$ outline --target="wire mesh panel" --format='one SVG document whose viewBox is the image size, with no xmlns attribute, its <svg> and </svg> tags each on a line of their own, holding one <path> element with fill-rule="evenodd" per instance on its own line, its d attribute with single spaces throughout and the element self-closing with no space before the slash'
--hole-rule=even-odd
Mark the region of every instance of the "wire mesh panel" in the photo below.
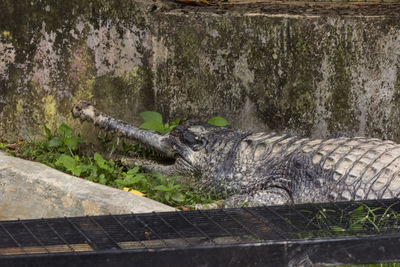
<svg viewBox="0 0 400 267">
<path fill-rule="evenodd" d="M 400 260 L 400 201 L 396 199 L 349 202 L 317 204 L 306 204 L 249 208 L 138 214 L 133 214 L 28 220 L 4 221 L 0 222 L 0 266 L 36 265 L 41 266 L 53 266 L 56 260 L 62 267 L 60 260 L 69 266 L 83 266 L 113 266 L 108 264 L 123 264 L 122 259 L 136 260 L 142 266 L 152 266 L 156 262 L 161 265 L 185 266 L 187 262 L 204 254 L 205 258 L 199 258 L 195 266 L 200 264 L 240 266 L 244 264 L 251 266 L 264 266 L 293 265 L 317 263 L 327 263 L 331 264 L 394 261 Z M 365 256 L 365 250 L 376 251 Z"/>
</svg>

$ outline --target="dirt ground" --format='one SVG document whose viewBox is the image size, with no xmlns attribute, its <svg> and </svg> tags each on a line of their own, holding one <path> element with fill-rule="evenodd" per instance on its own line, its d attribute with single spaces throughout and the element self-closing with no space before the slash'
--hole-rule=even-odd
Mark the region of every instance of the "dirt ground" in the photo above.
<svg viewBox="0 0 400 267">
<path fill-rule="evenodd" d="M 302 2 L 298 1 L 294 2 L 284 2 L 256 0 L 231 0 L 225 2 L 214 0 L 209 0 L 209 5 L 202 3 L 206 0 L 164 0 L 164 3 L 168 3 L 169 9 L 184 12 L 210 12 L 219 14 L 232 13 L 251 13 L 274 14 L 307 15 L 344 15 L 383 16 L 398 17 L 400 21 L 400 0 L 391 3 L 369 2 Z"/>
</svg>

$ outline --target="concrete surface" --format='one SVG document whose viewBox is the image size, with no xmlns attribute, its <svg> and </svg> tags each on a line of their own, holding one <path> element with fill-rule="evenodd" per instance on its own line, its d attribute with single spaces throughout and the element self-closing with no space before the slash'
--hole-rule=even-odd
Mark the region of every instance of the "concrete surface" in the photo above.
<svg viewBox="0 0 400 267">
<path fill-rule="evenodd" d="M 195 118 L 206 120 L 215 115 L 220 115 L 232 122 L 233 127 L 252 130 L 292 131 L 302 135 L 324 137 L 339 131 L 400 141 L 400 4 L 397 0 L 392 3 L 363 3 L 334 1 L 334 3 L 256 1 L 238 4 L 224 3 L 220 5 L 202 6 L 184 5 L 165 0 L 156 1 L 142 0 L 122 1 L 114 0 L 66 1 L 24 1 L 4 0 L 0 17 L 0 136 L 7 139 L 40 138 L 44 133 L 43 124 L 54 130 L 62 121 L 85 134 L 95 136 L 92 125 L 82 125 L 72 118 L 70 111 L 73 104 L 80 100 L 87 100 L 103 111 L 128 122 L 141 123 L 139 113 L 145 110 L 157 110 L 170 120 L 177 118 Z"/>
<path fill-rule="evenodd" d="M 43 218 L 70 216 L 77 216 L 111 214 L 133 213 L 142 213 L 154 211 L 173 211 L 175 209 L 153 200 L 120 190 L 98 184 L 60 172 L 42 164 L 8 156 L 5 152 L 0 151 L 0 220 Z"/>
</svg>

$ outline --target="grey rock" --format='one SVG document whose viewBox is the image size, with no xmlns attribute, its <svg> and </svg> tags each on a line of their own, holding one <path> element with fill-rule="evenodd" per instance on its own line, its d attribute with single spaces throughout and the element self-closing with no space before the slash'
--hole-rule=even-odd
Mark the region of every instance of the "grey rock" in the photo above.
<svg viewBox="0 0 400 267">
<path fill-rule="evenodd" d="M 103 215 L 107 214 L 138 213 L 142 213 L 154 211 L 172 211 L 176 209 L 147 198 L 106 186 L 98 184 L 66 174 L 39 163 L 29 161 L 9 156 L 5 152 L 0 152 L 0 220 L 43 218 L 70 216 Z"/>
</svg>

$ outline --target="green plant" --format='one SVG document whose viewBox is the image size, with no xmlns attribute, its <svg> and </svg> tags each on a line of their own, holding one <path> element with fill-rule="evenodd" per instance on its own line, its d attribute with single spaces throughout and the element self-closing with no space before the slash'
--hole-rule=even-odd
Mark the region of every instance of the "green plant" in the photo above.
<svg viewBox="0 0 400 267">
<path fill-rule="evenodd" d="M 140 129 L 157 131 L 156 132 L 163 135 L 169 133 L 175 127 L 180 124 L 180 119 L 177 119 L 171 122 L 163 123 L 162 115 L 160 113 L 152 111 L 147 111 L 140 113 L 140 115 L 144 120 L 145 122 L 140 125 Z"/>
<path fill-rule="evenodd" d="M 396 262 L 392 263 L 385 263 L 373 264 L 369 264 L 353 265 L 345 265 L 335 266 L 338 267 L 400 267 L 400 263 Z"/>
<path fill-rule="evenodd" d="M 357 207 L 348 211 L 328 209 L 320 207 L 316 207 L 318 211 L 305 210 L 301 210 L 302 213 L 306 213 L 309 219 L 310 217 L 309 225 L 314 225 L 319 228 L 298 233 L 297 234 L 302 238 L 309 238 L 333 236 L 342 236 L 358 234 L 378 233 L 398 226 L 400 222 L 400 216 L 396 212 L 392 210 L 392 206 L 386 207 L 371 207 L 364 203 Z"/>
<path fill-rule="evenodd" d="M 140 125 L 140 129 L 157 131 L 156 132 L 163 135 L 169 133 L 175 127 L 180 124 L 181 119 L 177 119 L 171 122 L 163 123 L 163 119 L 161 114 L 157 112 L 151 111 L 147 111 L 140 113 L 141 118 L 142 117 L 145 122 Z M 214 116 L 209 119 L 207 123 L 214 126 L 224 127 L 225 126 L 229 126 L 230 124 L 225 118 L 218 116 Z"/>
<path fill-rule="evenodd" d="M 117 145 L 114 140 L 114 136 L 112 135 L 106 134 L 102 134 L 100 131 L 97 135 L 97 138 L 102 146 L 103 146 L 104 151 L 109 152 L 109 155 L 108 155 L 110 158 L 115 151 L 117 147 Z"/>
<path fill-rule="evenodd" d="M 13 151 L 13 155 L 41 162 L 54 168 L 57 168 L 56 163 L 61 154 L 65 154 L 74 157 L 78 150 L 79 144 L 86 141 L 78 135 L 74 135 L 74 134 L 71 128 L 65 124 L 61 124 L 53 134 L 49 128 L 45 127 L 46 140 L 39 142 L 34 142 L 22 143 L 17 149 Z"/>
<path fill-rule="evenodd" d="M 177 184 L 175 178 L 171 177 L 167 178 L 158 173 L 150 174 L 140 172 L 140 167 L 136 167 L 126 172 L 121 173 L 125 178 L 116 180 L 116 183 L 122 187 L 126 187 L 134 189 L 144 193 L 153 199 L 172 205 L 176 205 L 181 204 L 185 202 L 185 196 L 183 192 L 186 191 L 180 186 L 182 185 Z"/>
<path fill-rule="evenodd" d="M 68 151 L 72 156 L 74 153 L 78 148 L 78 144 L 82 142 L 85 142 L 85 139 L 81 138 L 79 135 L 75 136 L 72 130 L 69 126 L 65 124 L 61 124 L 58 128 L 56 132 L 57 133 L 51 133 L 50 129 L 45 126 L 45 130 L 48 140 L 47 144 L 49 148 L 54 148 L 58 150 L 59 152 L 63 153 Z"/>
<path fill-rule="evenodd" d="M 62 153 L 56 162 L 56 166 L 57 165 L 63 166 L 66 170 L 68 172 L 72 173 L 73 175 L 80 176 L 83 170 L 82 166 L 81 165 L 79 156 L 76 156 L 72 157 L 68 155 Z"/>
<path fill-rule="evenodd" d="M 108 156 L 110 159 L 114 152 L 118 152 L 125 156 L 130 152 L 132 152 L 137 155 L 141 155 L 145 154 L 141 147 L 140 144 L 126 143 L 123 139 L 120 143 L 118 138 L 116 142 L 115 140 L 115 136 L 108 134 L 102 134 L 100 131 L 97 135 L 98 140 L 102 146 L 104 151 L 108 152 Z"/>
<path fill-rule="evenodd" d="M 142 152 L 142 150 L 139 144 L 128 144 L 123 140 L 122 139 L 121 146 L 122 148 L 121 153 L 126 156 L 131 150 L 137 154 L 143 153 Z"/>
<path fill-rule="evenodd" d="M 123 167 L 117 165 L 114 161 L 110 160 L 105 160 L 99 153 L 95 153 L 93 157 L 84 156 L 80 158 L 77 154 L 73 157 L 63 154 L 57 159 L 56 165 L 62 170 L 92 181 L 102 184 L 107 185 L 115 185 L 115 180 L 119 178 L 121 171 Z"/>
<path fill-rule="evenodd" d="M 174 180 L 170 178 L 171 179 L 160 179 L 160 185 L 154 186 L 154 190 L 158 191 L 156 193 L 156 199 L 164 199 L 169 202 L 174 203 L 180 204 L 184 202 L 184 194 L 180 191 L 182 191 L 182 189 L 181 185 L 177 184 L 176 184 Z"/>
<path fill-rule="evenodd" d="M 219 116 L 215 116 L 211 118 L 210 118 L 207 123 L 214 126 L 225 127 L 223 126 L 228 126 L 231 124 L 224 118 Z"/>
</svg>

